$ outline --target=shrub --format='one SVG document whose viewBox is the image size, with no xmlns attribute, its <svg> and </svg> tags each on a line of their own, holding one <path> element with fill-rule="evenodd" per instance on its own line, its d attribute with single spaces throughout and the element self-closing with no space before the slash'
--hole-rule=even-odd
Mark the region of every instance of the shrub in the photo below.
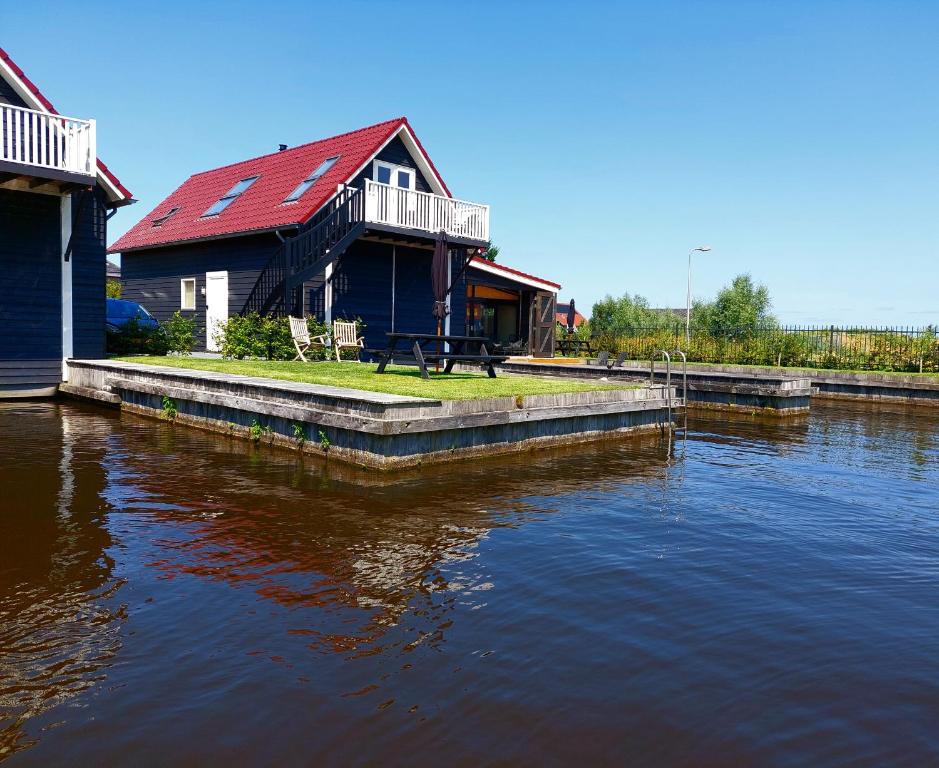
<svg viewBox="0 0 939 768">
<path fill-rule="evenodd" d="M 293 360 L 296 354 L 292 339 L 288 317 L 266 317 L 254 312 L 243 316 L 238 315 L 230 317 L 219 329 L 215 337 L 223 356 L 238 359 L 252 358 L 274 360 Z M 313 346 L 303 354 L 310 361 L 330 359 L 333 353 L 332 348 Z M 329 330 L 328 326 L 309 316 L 307 322 L 311 337 L 328 334 Z M 343 359 L 352 359 L 356 357 L 357 350 L 343 350 Z M 365 324 L 356 319 L 357 329 L 360 334 Z"/>
<path fill-rule="evenodd" d="M 266 358 L 266 345 L 263 338 L 263 319 L 256 311 L 245 315 L 233 315 L 223 324 L 219 327 L 215 335 L 215 339 L 223 356 L 234 359 L 257 358 Z"/>
<path fill-rule="evenodd" d="M 106 298 L 119 299 L 121 298 L 121 283 L 116 280 L 106 280 Z"/>
<path fill-rule="evenodd" d="M 180 312 L 176 311 L 169 320 L 161 324 L 167 340 L 168 351 L 186 355 L 191 355 L 194 340 L 196 323 L 194 319 L 183 317 Z"/>
<path fill-rule="evenodd" d="M 165 330 L 162 326 L 155 328 L 142 325 L 136 317 L 121 325 L 119 332 L 115 332 L 108 329 L 106 336 L 106 347 L 108 353 L 118 355 L 127 355 L 136 354 L 162 356 L 167 354 L 169 346 Z"/>
</svg>

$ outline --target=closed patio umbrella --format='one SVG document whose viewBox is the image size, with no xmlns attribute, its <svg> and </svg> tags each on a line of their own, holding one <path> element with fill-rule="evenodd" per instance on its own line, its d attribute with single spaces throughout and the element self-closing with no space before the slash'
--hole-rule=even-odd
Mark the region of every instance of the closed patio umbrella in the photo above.
<svg viewBox="0 0 939 768">
<path fill-rule="evenodd" d="M 446 299 L 449 288 L 448 282 L 449 272 L 448 266 L 449 254 L 448 238 L 445 232 L 441 230 L 436 241 L 432 262 L 432 288 L 434 296 L 433 315 L 437 320 L 437 335 L 441 336 L 441 324 L 447 313 Z M 439 370 L 439 361 L 435 368 Z M 440 350 L 438 341 L 438 355 Z"/>
<path fill-rule="evenodd" d="M 567 315 L 567 328 L 569 333 L 573 333 L 576 316 L 575 302 L 572 298 L 569 303 Z"/>
</svg>

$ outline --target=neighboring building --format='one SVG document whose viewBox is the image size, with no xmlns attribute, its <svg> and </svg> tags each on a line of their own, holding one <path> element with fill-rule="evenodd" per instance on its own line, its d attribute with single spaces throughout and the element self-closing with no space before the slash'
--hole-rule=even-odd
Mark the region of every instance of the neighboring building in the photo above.
<svg viewBox="0 0 939 768">
<path fill-rule="evenodd" d="M 113 208 L 133 202 L 130 193 L 96 156 L 95 121 L 61 116 L 6 52 L 0 49 L 0 294 L 0 328 L 0 397 L 46 396 L 53 394 L 68 373 L 63 361 L 71 357 L 100 358 L 105 352 L 105 258 L 107 218 Z"/>
<path fill-rule="evenodd" d="M 110 252 L 122 254 L 122 297 L 141 303 L 160 321 L 179 311 L 197 320 L 198 349 L 216 349 L 214 329 L 231 315 L 251 311 L 275 314 L 310 313 L 327 322 L 337 318 L 363 319 L 367 348 L 385 347 L 385 331 L 432 332 L 437 329 L 432 313 L 431 260 L 437 233 L 446 231 L 451 249 L 451 293 L 445 331 L 458 336 L 469 331 L 493 332 L 498 340 L 530 342 L 540 350 L 553 350 L 553 321 L 556 284 L 472 258 L 486 248 L 489 237 L 489 206 L 455 199 L 404 117 L 193 175 L 113 245 Z M 473 317 L 467 329 L 467 312 L 484 314 L 491 322 Z"/>
<path fill-rule="evenodd" d="M 539 357 L 553 356 L 554 346 L 554 317 L 557 291 L 562 287 L 558 284 L 475 256 L 470 262 L 467 271 L 467 289 L 466 331 L 468 335 L 484 336 L 499 344 L 535 354 Z"/>
<path fill-rule="evenodd" d="M 567 329 L 569 307 L 570 303 L 558 303 L 556 307 L 556 322 Z M 586 322 L 586 318 L 577 310 L 575 305 L 574 322 L 574 328 L 576 329 Z"/>
<path fill-rule="evenodd" d="M 120 281 L 121 277 L 121 267 L 117 264 L 110 260 L 106 260 L 106 279 L 109 281 Z"/>
</svg>

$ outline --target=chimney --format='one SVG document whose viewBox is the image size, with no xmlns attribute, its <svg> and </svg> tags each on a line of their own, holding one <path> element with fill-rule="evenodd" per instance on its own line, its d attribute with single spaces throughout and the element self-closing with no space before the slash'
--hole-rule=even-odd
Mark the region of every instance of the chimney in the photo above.
<svg viewBox="0 0 939 768">
<path fill-rule="evenodd" d="M 286 144 L 279 144 L 279 151 L 285 151 L 288 147 L 288 145 Z"/>
</svg>

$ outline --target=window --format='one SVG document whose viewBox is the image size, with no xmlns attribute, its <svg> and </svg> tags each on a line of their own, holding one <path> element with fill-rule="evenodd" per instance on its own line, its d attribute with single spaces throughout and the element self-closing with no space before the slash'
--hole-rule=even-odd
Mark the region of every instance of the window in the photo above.
<svg viewBox="0 0 939 768">
<path fill-rule="evenodd" d="M 258 180 L 259 176 L 254 176 L 239 181 L 231 190 L 208 209 L 202 216 L 203 218 L 217 215 L 222 212 L 254 183 Z"/>
<path fill-rule="evenodd" d="M 415 190 L 415 171 L 410 168 L 376 160 L 374 164 L 373 175 L 373 179 L 380 183 L 395 186 L 404 189 Z"/>
<path fill-rule="evenodd" d="M 315 183 L 322 176 L 340 159 L 339 155 L 324 160 L 307 178 L 302 181 L 284 201 L 286 203 L 294 202 L 300 199 Z"/>
<path fill-rule="evenodd" d="M 181 302 L 180 307 L 184 310 L 196 310 L 196 282 L 195 278 L 186 278 L 181 280 Z"/>
<path fill-rule="evenodd" d="M 159 227 L 179 211 L 179 207 L 173 207 L 168 211 L 160 216 L 152 220 L 152 227 Z"/>
</svg>

